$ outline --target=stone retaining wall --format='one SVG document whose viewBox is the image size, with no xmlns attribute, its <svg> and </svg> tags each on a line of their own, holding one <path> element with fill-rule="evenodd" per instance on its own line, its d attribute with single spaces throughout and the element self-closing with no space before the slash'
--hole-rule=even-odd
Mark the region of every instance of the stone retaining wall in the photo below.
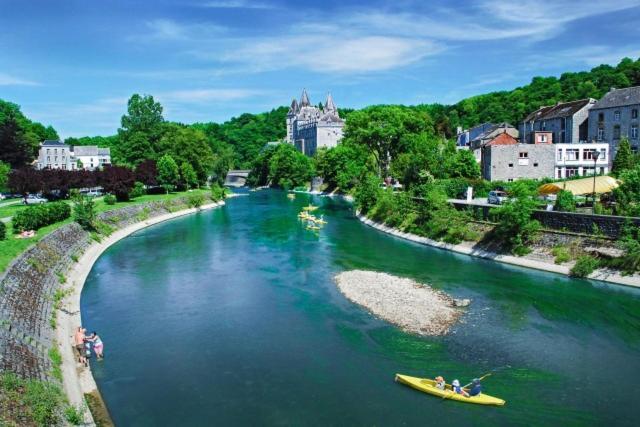
<svg viewBox="0 0 640 427">
<path fill-rule="evenodd" d="M 92 242 L 91 235 L 75 223 L 70 223 L 52 232 L 22 254 L 11 264 L 0 278 L 0 371 L 13 372 L 24 378 L 44 380 L 51 380 L 51 363 L 48 353 L 53 348 L 54 332 L 53 314 L 55 291 L 63 287 L 61 283 L 74 258 L 79 256 Z M 186 196 L 173 200 L 152 202 L 105 212 L 99 215 L 98 219 L 117 229 L 154 217 L 186 208 Z"/>
</svg>

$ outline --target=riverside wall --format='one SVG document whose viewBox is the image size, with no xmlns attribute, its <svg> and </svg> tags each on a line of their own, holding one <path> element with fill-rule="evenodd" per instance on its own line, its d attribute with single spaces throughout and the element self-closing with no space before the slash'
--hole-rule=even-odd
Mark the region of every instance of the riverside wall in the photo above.
<svg viewBox="0 0 640 427">
<path fill-rule="evenodd" d="M 77 223 L 69 223 L 52 232 L 17 257 L 0 277 L 0 372 L 12 372 L 25 379 L 33 379 L 61 383 L 53 373 L 53 366 L 50 354 L 51 350 L 71 350 L 71 343 L 61 343 L 61 316 L 79 316 L 79 295 L 84 282 L 68 281 L 66 275 L 71 271 L 71 277 L 78 264 L 85 261 L 83 254 L 100 245 L 92 234 L 84 230 Z M 171 200 L 151 202 L 105 212 L 99 215 L 97 219 L 113 228 L 112 238 L 103 237 L 108 241 L 116 241 L 136 230 L 170 218 L 197 211 L 197 209 L 189 209 L 187 196 Z M 61 312 L 63 297 L 56 306 L 56 291 L 65 291 L 77 295 L 77 306 L 68 312 L 67 307 Z M 83 395 L 69 398 L 72 404 L 83 404 Z M 207 199 L 205 208 L 219 206 Z M 68 395 L 68 378 L 64 378 L 64 388 Z M 75 372 L 75 359 L 72 354 L 71 359 Z"/>
</svg>

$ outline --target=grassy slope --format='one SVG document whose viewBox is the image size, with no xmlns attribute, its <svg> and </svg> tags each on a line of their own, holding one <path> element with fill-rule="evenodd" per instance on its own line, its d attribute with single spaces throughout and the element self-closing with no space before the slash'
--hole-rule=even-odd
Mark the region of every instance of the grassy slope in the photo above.
<svg viewBox="0 0 640 427">
<path fill-rule="evenodd" d="M 7 227 L 7 239 L 0 242 L 0 272 L 4 271 L 13 259 L 32 245 L 36 243 L 53 231 L 67 223 L 72 222 L 72 218 L 65 221 L 50 225 L 38 230 L 35 237 L 30 239 L 17 239 L 11 232 L 10 227 Z M 191 193 L 184 192 L 176 193 L 171 193 L 167 195 L 147 195 L 139 197 L 128 202 L 119 202 L 113 205 L 108 205 L 100 198 L 95 201 L 95 211 L 99 213 L 132 205 L 140 204 L 160 200 L 167 200 L 199 192 L 206 193 L 206 190 L 195 190 Z M 14 206 L 25 208 L 21 205 L 12 205 L 4 209 L 14 208 Z M 15 211 L 16 207 L 12 213 L 5 216 L 11 216 Z"/>
</svg>

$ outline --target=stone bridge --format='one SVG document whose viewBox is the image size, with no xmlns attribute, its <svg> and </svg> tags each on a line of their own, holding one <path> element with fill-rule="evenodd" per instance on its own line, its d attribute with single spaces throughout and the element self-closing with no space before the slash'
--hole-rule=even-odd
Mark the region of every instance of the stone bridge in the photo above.
<svg viewBox="0 0 640 427">
<path fill-rule="evenodd" d="M 251 170 L 229 170 L 225 179 L 224 185 L 231 187 L 242 187 L 246 185 L 247 178 Z"/>
</svg>

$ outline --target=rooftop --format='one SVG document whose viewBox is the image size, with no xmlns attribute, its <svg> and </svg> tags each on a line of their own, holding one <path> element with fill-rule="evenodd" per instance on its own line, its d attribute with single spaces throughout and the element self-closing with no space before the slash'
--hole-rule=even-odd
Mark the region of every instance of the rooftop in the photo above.
<svg viewBox="0 0 640 427">
<path fill-rule="evenodd" d="M 44 140 L 41 145 L 43 146 L 60 147 L 67 147 L 68 145 L 58 140 Z"/>
<path fill-rule="evenodd" d="M 612 88 L 608 93 L 603 96 L 603 98 L 596 102 L 593 108 L 597 109 L 617 107 L 638 104 L 640 104 L 640 86 L 631 87 L 622 89 L 616 89 Z"/>
<path fill-rule="evenodd" d="M 556 118 L 573 116 L 576 113 L 589 104 L 596 102 L 591 98 L 584 99 L 570 102 L 559 103 L 554 106 L 547 108 L 538 118 L 540 120 L 548 120 Z"/>
</svg>

